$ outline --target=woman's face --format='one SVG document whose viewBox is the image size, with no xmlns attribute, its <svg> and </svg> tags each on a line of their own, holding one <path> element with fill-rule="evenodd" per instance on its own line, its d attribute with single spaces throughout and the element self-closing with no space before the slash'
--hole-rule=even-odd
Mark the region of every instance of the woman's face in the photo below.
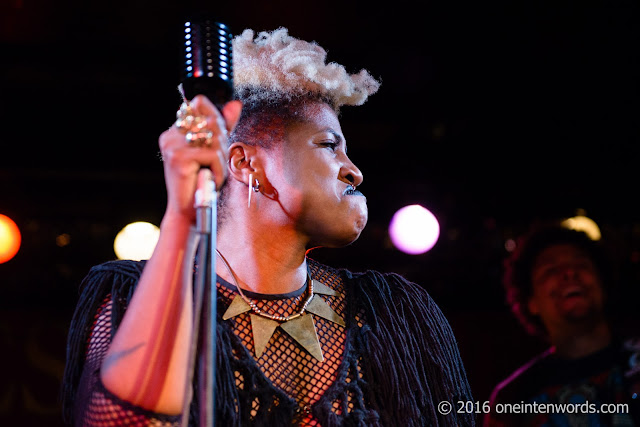
<svg viewBox="0 0 640 427">
<path fill-rule="evenodd" d="M 297 232 L 308 238 L 308 247 L 320 246 L 337 247 L 349 244 L 356 240 L 366 225 L 368 215 L 365 197 L 353 188 L 361 184 L 363 179 L 362 174 L 347 156 L 346 142 L 338 119 L 334 111 L 325 103 L 316 103 L 304 107 L 303 114 L 305 120 L 288 126 L 285 133 L 285 142 L 268 151 L 265 163 L 265 174 L 270 186 L 274 188 L 279 202 L 279 220 L 292 222 Z"/>
</svg>

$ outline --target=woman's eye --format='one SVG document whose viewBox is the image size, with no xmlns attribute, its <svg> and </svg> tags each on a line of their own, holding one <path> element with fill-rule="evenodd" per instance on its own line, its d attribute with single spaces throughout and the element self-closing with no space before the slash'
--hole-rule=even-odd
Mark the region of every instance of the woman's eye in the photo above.
<svg viewBox="0 0 640 427">
<path fill-rule="evenodd" d="M 329 148 L 333 151 L 335 151 L 337 148 L 339 144 L 337 142 L 333 141 L 324 141 L 320 144 L 322 145 Z"/>
</svg>

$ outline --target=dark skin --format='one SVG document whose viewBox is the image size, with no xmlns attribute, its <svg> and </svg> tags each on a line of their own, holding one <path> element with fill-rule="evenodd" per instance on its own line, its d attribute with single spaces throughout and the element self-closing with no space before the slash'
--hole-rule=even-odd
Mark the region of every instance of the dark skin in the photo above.
<svg viewBox="0 0 640 427">
<path fill-rule="evenodd" d="M 556 353 L 559 357 L 570 359 L 583 357 L 606 347 L 611 341 L 611 330 L 604 312 L 605 295 L 601 278 L 593 262 L 585 252 L 572 244 L 556 244 L 546 248 L 535 259 L 531 273 L 532 293 L 527 306 L 532 315 L 539 316 L 544 325 L 551 343 L 555 346 Z"/>
<path fill-rule="evenodd" d="M 199 96 L 192 101 L 195 112 L 204 116 L 216 138 L 210 147 L 196 148 L 188 145 L 183 134 L 174 126 L 160 136 L 160 145 L 164 161 L 168 202 L 156 248 L 145 268 L 120 326 L 112 342 L 101 370 L 101 377 L 105 387 L 121 399 L 158 413 L 178 414 L 182 411 L 192 317 L 192 266 L 198 238 L 195 234 L 194 192 L 198 173 L 201 167 L 210 167 L 218 187 L 226 179 L 225 219 L 218 228 L 217 248 L 229 262 L 241 288 L 263 294 L 273 293 L 284 294 L 298 289 L 305 283 L 307 272 L 305 255 L 308 249 L 318 246 L 336 247 L 348 244 L 357 239 L 367 222 L 366 198 L 353 189 L 362 182 L 362 174 L 346 155 L 346 142 L 336 114 L 329 105 L 317 101 L 301 108 L 301 115 L 304 119 L 286 129 L 285 138 L 275 147 L 266 149 L 238 141 L 229 146 L 227 136 L 237 122 L 242 106 L 237 102 L 229 102 L 220 113 L 206 98 Z M 260 192 L 253 193 L 251 207 L 246 206 L 251 177 L 260 183 Z M 219 261 L 216 272 L 230 283 L 234 280 Z"/>
<path fill-rule="evenodd" d="M 291 126 L 285 133 L 285 141 L 275 147 L 266 149 L 237 142 L 230 147 L 230 178 L 226 208 L 234 213 L 224 224 L 218 235 L 219 249 L 235 270 L 241 287 L 260 293 L 286 293 L 300 288 L 306 279 L 305 252 L 315 246 L 338 247 L 351 243 L 358 238 L 367 221 L 366 197 L 356 194 L 344 195 L 348 186 L 358 186 L 362 181 L 362 174 L 346 155 L 346 143 L 335 112 L 325 103 L 315 103 L 302 108 L 307 120 Z M 261 191 L 255 194 L 251 207 L 247 209 L 247 194 L 250 173 L 260 184 Z M 226 271 L 220 270 L 221 274 L 226 278 Z"/>
</svg>

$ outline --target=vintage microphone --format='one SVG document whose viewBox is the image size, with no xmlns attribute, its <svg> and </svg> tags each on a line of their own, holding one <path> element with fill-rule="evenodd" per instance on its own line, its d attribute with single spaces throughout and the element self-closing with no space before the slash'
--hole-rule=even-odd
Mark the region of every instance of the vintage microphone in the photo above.
<svg viewBox="0 0 640 427">
<path fill-rule="evenodd" d="M 197 267 L 194 285 L 194 308 L 193 333 L 190 347 L 188 372 L 183 407 L 182 426 L 188 426 L 193 386 L 193 379 L 197 361 L 198 372 L 197 385 L 199 407 L 198 426 L 209 427 L 215 426 L 215 373 L 217 301 L 215 262 L 217 211 L 217 192 L 210 168 L 202 168 L 199 172 L 195 196 L 196 224 L 199 240 L 196 263 Z M 199 94 L 205 95 L 220 111 L 225 103 L 232 99 L 233 92 L 232 37 L 230 30 L 225 24 L 208 19 L 200 18 L 186 21 L 184 25 L 184 44 L 182 60 L 182 80 L 180 87 L 183 96 L 187 101 Z"/>
</svg>

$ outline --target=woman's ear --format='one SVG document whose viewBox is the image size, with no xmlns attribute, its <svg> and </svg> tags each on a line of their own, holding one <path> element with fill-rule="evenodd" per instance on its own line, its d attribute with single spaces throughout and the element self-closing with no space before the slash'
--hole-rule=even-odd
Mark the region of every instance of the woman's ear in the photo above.
<svg viewBox="0 0 640 427">
<path fill-rule="evenodd" d="M 256 172 L 259 168 L 260 161 L 256 155 L 257 151 L 256 147 L 242 142 L 234 142 L 229 149 L 229 175 L 235 179 L 249 186 L 249 174 L 256 174 Z"/>
</svg>

